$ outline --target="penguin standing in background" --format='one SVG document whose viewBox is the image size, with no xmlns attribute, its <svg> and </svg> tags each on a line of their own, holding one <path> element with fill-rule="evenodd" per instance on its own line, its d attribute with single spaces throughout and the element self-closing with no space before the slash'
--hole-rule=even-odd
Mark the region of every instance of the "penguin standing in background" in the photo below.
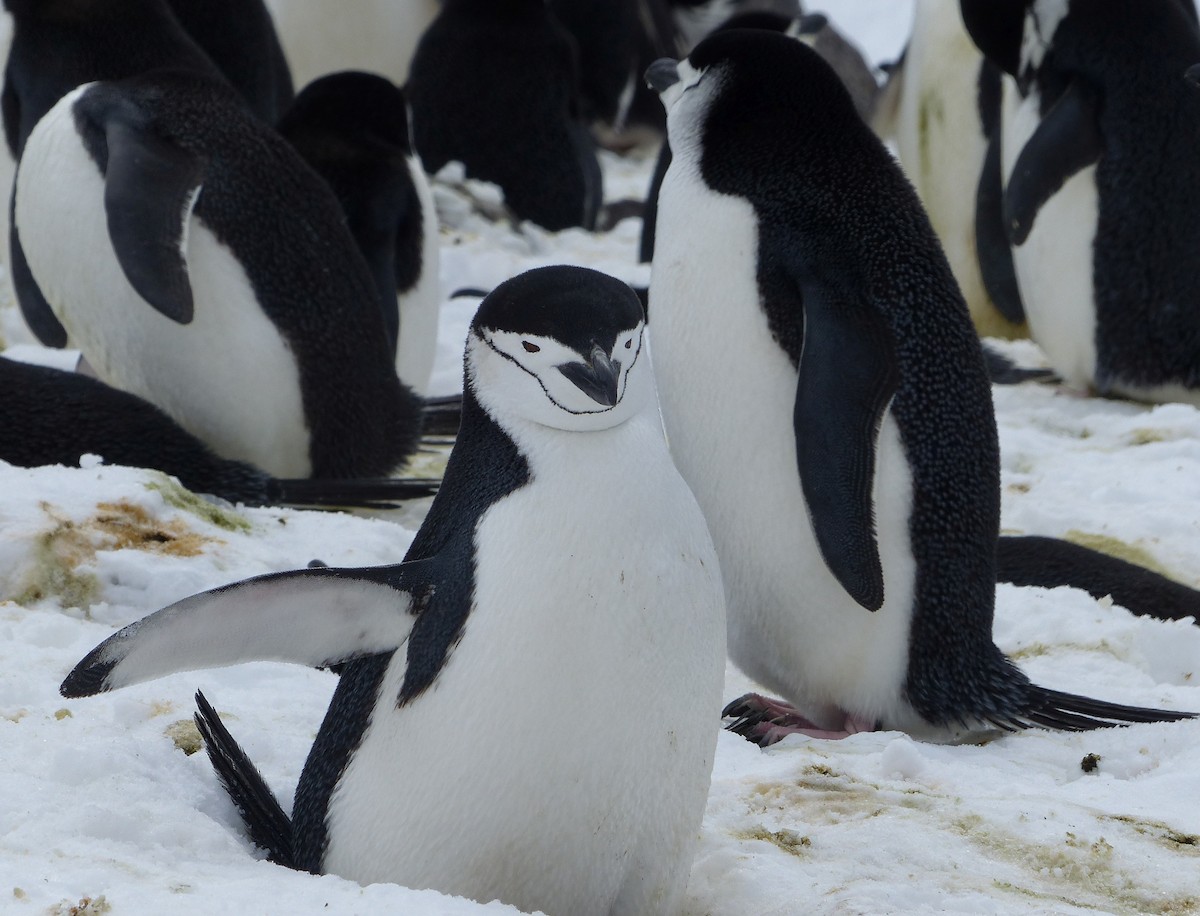
<svg viewBox="0 0 1200 916">
<path fill-rule="evenodd" d="M 281 136 L 248 111 L 225 82 L 188 71 L 157 70 L 124 80 L 86 84 L 68 93 L 37 125 L 27 142 L 15 189 L 15 215 L 32 276 L 57 317 L 101 380 L 151 401 L 223 457 L 250 462 L 278 477 L 378 477 L 392 473 L 415 449 L 420 433 L 420 399 L 398 380 L 372 278 L 331 191 Z"/>
<path fill-rule="evenodd" d="M 87 82 L 128 77 L 159 67 L 187 69 L 219 78 L 223 75 L 196 39 L 189 35 L 166 0 L 95 0 L 82 4 L 76 0 L 3 0 L 13 19 L 13 35 L 0 103 L 7 146 L 18 164 L 32 128 L 67 92 Z M 274 35 L 260 0 L 225 5 L 222 28 L 202 27 L 213 5 L 189 0 L 171 0 L 189 23 L 202 25 L 201 38 L 221 61 L 236 68 L 227 76 L 258 115 L 273 124 L 281 100 L 290 94 L 290 81 L 273 51 Z M 38 339 L 47 346 L 66 347 L 67 336 L 29 272 L 18 228 L 12 223 L 10 208 L 9 266 L 11 279 L 25 320 Z"/>
<path fill-rule="evenodd" d="M 594 142 L 582 117 L 575 46 L 569 33 L 556 21 L 543 0 L 446 0 L 441 12 L 422 37 L 413 58 L 406 90 L 412 110 L 414 144 L 428 172 L 436 173 L 450 160 L 462 161 L 468 177 L 498 184 L 514 214 L 552 231 L 573 227 L 594 228 L 602 199 L 602 180 Z"/>
<path fill-rule="evenodd" d="M 397 371 L 402 381 L 421 395 L 426 393 L 435 357 L 439 301 L 439 225 L 432 195 L 421 163 L 411 146 L 407 105 L 403 92 L 382 76 L 351 70 L 322 77 L 306 86 L 276 128 L 329 184 L 345 212 L 350 229 L 373 274 Z"/>
<path fill-rule="evenodd" d="M 660 61 L 646 75 L 663 98 L 674 157 L 660 194 L 658 240 L 649 292 L 655 367 L 673 457 L 709 520 L 726 584 L 730 657 L 750 676 L 782 695 L 800 711 L 752 695 L 730 705 L 739 731 L 767 744 L 793 729 L 829 736 L 877 726 L 942 737 L 966 727 L 1091 729 L 1122 722 L 1172 720 L 1187 714 L 1122 706 L 1035 686 L 992 642 L 1000 504 L 999 450 L 988 379 L 976 334 L 930 224 L 895 160 L 858 116 L 843 85 L 814 51 L 784 36 L 757 29 L 715 33 L 682 62 Z"/>
<path fill-rule="evenodd" d="M 308 479 L 280 480 L 247 463 L 223 459 L 147 401 L 79 373 L 19 362 L 0 356 L 0 389 L 6 393 L 0 401 L 0 460 L 22 468 L 50 465 L 78 466 L 83 454 L 99 455 L 107 464 L 155 469 L 175 477 L 189 490 L 248 505 L 282 505 L 390 508 L 394 501 L 426 497 L 437 491 L 437 481 L 422 479 L 392 479 L 325 481 Z"/>
<path fill-rule="evenodd" d="M 705 804 L 718 731 L 713 720 L 724 676 L 724 602 L 716 556 L 700 509 L 672 463 L 660 425 L 639 300 L 624 283 L 585 268 L 551 267 L 527 272 L 496 287 L 471 323 L 466 347 L 463 422 L 440 491 L 402 564 L 364 569 L 312 569 L 260 577 L 186 599 L 116 633 L 83 659 L 61 686 L 66 697 L 86 696 L 178 671 L 270 658 L 312 665 L 344 664 L 338 686 L 300 777 L 290 817 L 204 701 L 198 719 L 209 753 L 254 839 L 279 864 L 368 883 L 385 881 L 555 914 L 672 913 L 679 909 Z M 487 757 L 445 740 L 448 723 Z"/>
<path fill-rule="evenodd" d="M 1190 2 L 1123 0 L 961 0 L 963 18 L 970 35 L 991 62 L 1015 80 L 1015 94 L 1002 113 L 1003 213 L 1030 332 L 1058 373 L 1071 386 L 1152 402 L 1178 400 L 1200 405 L 1200 278 L 1191 262 L 1200 245 L 1200 97 L 1183 75 L 1200 57 L 1200 36 Z"/>
</svg>

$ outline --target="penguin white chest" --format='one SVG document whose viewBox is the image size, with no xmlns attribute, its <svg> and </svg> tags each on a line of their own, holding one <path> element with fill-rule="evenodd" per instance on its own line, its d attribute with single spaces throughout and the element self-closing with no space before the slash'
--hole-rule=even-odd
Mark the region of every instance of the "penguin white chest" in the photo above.
<svg viewBox="0 0 1200 916">
<path fill-rule="evenodd" d="M 1026 241 L 1013 249 L 1014 266 L 1031 334 L 1067 384 L 1084 390 L 1092 385 L 1097 362 L 1094 281 L 1094 240 L 1098 217 L 1098 198 L 1093 165 L 1071 176 L 1038 212 Z M 1040 122 L 1038 93 L 1034 92 L 1022 100 L 1010 82 L 1006 81 L 1002 136 L 1002 169 L 1007 181 L 1024 146 L 1034 134 Z"/>
<path fill-rule="evenodd" d="M 431 688 L 401 709 L 393 706 L 404 676 L 400 652 L 383 680 L 381 704 L 330 802 L 328 870 L 362 881 L 392 880 L 553 913 L 670 913 L 679 901 L 704 805 L 714 749 L 724 661 L 723 602 L 716 558 L 699 509 L 669 460 L 655 419 L 644 415 L 610 431 L 555 435 L 542 456 L 530 456 L 531 481 L 486 511 L 477 528 L 474 607 Z"/>
<path fill-rule="evenodd" d="M 398 291 L 398 305 L 400 313 L 399 336 L 395 362 L 397 374 L 404 383 L 423 396 L 427 393 L 436 353 L 440 294 L 439 277 L 440 246 L 438 220 L 432 194 L 419 159 L 415 155 L 408 158 L 407 165 L 420 203 L 422 224 L 421 269 L 416 283 L 410 289 Z"/>
<path fill-rule="evenodd" d="M 653 361 L 673 457 L 704 510 L 720 557 L 727 596 L 730 655 L 747 673 L 833 727 L 842 727 L 841 710 L 878 718 L 894 711 L 905 679 L 914 569 L 908 538 L 911 491 L 909 470 L 894 420 L 885 417 L 876 450 L 875 520 L 885 584 L 885 605 L 873 614 L 853 601 L 824 564 L 810 523 L 798 473 L 793 416 L 798 372 L 771 334 L 757 288 L 758 219 L 751 205 L 742 199 L 712 192 L 686 164 L 680 170 L 673 164 L 662 187 L 649 308 Z"/>
<path fill-rule="evenodd" d="M 15 213 L 29 267 L 56 316 L 102 380 L 153 402 L 224 457 L 247 460 L 280 477 L 304 477 L 310 473 L 308 431 L 300 395 L 298 366 L 290 347 L 261 310 L 245 272 L 230 250 L 192 215 L 183 236 L 195 308 L 194 320 L 183 326 L 158 312 L 132 288 L 115 254 L 107 229 L 104 176 L 81 142 L 71 106 L 90 87 L 82 86 L 67 95 L 39 122 L 30 137 L 18 171 Z"/>
</svg>

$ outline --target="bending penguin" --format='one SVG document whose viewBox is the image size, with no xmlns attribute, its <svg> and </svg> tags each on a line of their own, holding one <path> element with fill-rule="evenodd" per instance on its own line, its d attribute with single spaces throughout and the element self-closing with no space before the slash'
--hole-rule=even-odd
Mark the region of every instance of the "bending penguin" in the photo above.
<svg viewBox="0 0 1200 916">
<path fill-rule="evenodd" d="M 468 332 L 462 425 L 440 491 L 402 564 L 367 569 L 312 569 L 260 577 L 188 598 L 116 633 L 88 655 L 62 683 L 65 696 L 85 696 L 182 670 L 270 658 L 312 665 L 344 664 L 337 688 L 299 780 L 290 818 L 205 703 L 198 717 L 216 767 L 255 840 L 279 863 L 365 882 L 387 881 L 552 913 L 671 913 L 679 908 L 705 803 L 718 730 L 713 720 L 724 674 L 724 601 L 714 548 L 698 506 L 671 461 L 661 429 L 638 299 L 624 283 L 587 269 L 550 266 L 502 283 L 482 304 Z M 447 722 L 489 751 L 486 761 L 446 740 Z M 652 708 L 630 715 L 650 695 Z"/>
<path fill-rule="evenodd" d="M 1200 242 L 1200 98 L 1183 74 L 1200 56 L 1200 37 L 1191 3 L 1162 0 L 1151 3 L 1117 0 L 979 0 L 961 0 L 963 18 L 970 35 L 989 60 L 1015 80 L 1002 111 L 1003 212 L 1030 332 L 1060 376 L 1073 387 L 1154 402 L 1178 400 L 1200 405 L 1200 279 L 1191 263 Z"/>
<path fill-rule="evenodd" d="M 655 370 L 673 456 L 705 512 L 720 556 L 727 595 L 730 657 L 748 674 L 798 707 L 803 715 L 755 697 L 731 705 L 741 731 L 769 743 L 793 726 L 824 735 L 880 726 L 940 738 L 962 728 L 1039 726 L 1066 729 L 1181 718 L 1185 713 L 1120 706 L 1033 685 L 992 641 L 1000 499 L 998 444 L 986 368 L 967 310 L 918 200 L 892 157 L 860 119 L 835 74 L 810 49 L 781 35 L 750 29 L 719 33 L 703 41 L 685 62 L 659 61 L 647 73 L 664 101 L 674 159 L 663 183 L 650 295 Z M 780 129 L 789 123 L 823 124 L 821 131 Z"/>
<path fill-rule="evenodd" d="M 120 81 L 87 84 L 70 92 L 40 121 L 30 136 L 16 181 L 15 214 L 32 277 L 55 315 L 101 380 L 152 402 L 223 457 L 251 462 L 276 477 L 377 477 L 392 473 L 415 449 L 421 429 L 420 399 L 398 380 L 372 279 L 333 194 L 282 137 L 247 111 L 225 83 L 188 71 L 158 70 Z"/>
</svg>

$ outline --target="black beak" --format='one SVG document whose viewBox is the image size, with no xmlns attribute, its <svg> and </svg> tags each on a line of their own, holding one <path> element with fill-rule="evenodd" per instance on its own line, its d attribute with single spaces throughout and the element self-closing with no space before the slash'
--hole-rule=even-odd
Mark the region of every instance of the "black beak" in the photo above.
<svg viewBox="0 0 1200 916">
<path fill-rule="evenodd" d="M 811 36 L 815 35 L 828 26 L 828 18 L 823 14 L 817 13 L 801 15 L 799 21 L 799 34 L 803 36 Z"/>
<path fill-rule="evenodd" d="M 619 361 L 613 361 L 598 345 L 594 345 L 586 362 L 574 362 L 562 364 L 557 367 L 562 374 L 592 399 L 606 407 L 611 407 L 616 404 L 618 396 L 618 382 L 621 365 Z"/>
<path fill-rule="evenodd" d="M 645 73 L 645 79 L 647 86 L 656 92 L 661 93 L 679 81 L 678 64 L 676 60 L 668 58 L 660 58 L 649 65 Z"/>
</svg>

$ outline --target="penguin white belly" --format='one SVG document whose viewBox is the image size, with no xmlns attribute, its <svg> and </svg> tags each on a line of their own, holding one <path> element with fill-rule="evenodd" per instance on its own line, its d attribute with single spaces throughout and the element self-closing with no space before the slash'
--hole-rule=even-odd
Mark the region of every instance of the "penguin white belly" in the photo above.
<svg viewBox="0 0 1200 916">
<path fill-rule="evenodd" d="M 1098 218 L 1098 196 L 1095 181 L 1095 166 L 1090 166 L 1073 175 L 1038 211 L 1027 240 L 1013 249 L 1014 267 L 1032 338 L 1042 348 L 1056 372 L 1072 387 L 1086 390 L 1093 385 L 1097 361 L 1093 245 Z M 1037 93 L 1018 101 L 1015 90 L 1006 80 L 1002 149 L 1002 168 L 1007 182 L 1018 156 L 1040 123 Z"/>
<path fill-rule="evenodd" d="M 385 675 L 380 705 L 331 799 L 326 870 L 365 882 L 387 880 L 554 913 L 671 913 L 679 904 L 707 793 L 716 738 L 724 661 L 723 601 L 716 557 L 699 509 L 670 463 L 655 416 L 645 413 L 622 426 L 601 433 L 553 433 L 556 456 L 544 466 L 531 456 L 532 482 L 488 509 L 477 529 L 476 604 L 434 685 L 407 706 L 395 709 L 406 666 L 400 651 Z"/>
<path fill-rule="evenodd" d="M 52 309 L 101 380 L 153 402 L 224 457 L 249 461 L 278 477 L 305 477 L 311 473 L 308 431 L 299 389 L 299 370 L 290 347 L 260 309 L 243 267 L 194 215 L 185 233 L 186 257 L 195 306 L 194 320 L 183 326 L 161 314 L 137 294 L 123 272 L 109 239 L 104 202 L 104 177 L 83 146 L 74 124 L 72 105 L 86 85 L 65 96 L 32 131 L 18 175 L 16 213 L 29 266 Z"/>
<path fill-rule="evenodd" d="M 420 202 L 423 234 L 421 252 L 421 271 L 416 284 L 410 289 L 399 294 L 400 328 L 395 362 L 398 376 L 408 386 L 422 396 L 427 395 L 435 357 L 440 303 L 439 263 L 440 253 L 439 224 L 434 202 L 422 165 L 416 156 L 411 156 L 407 163 Z"/>
<path fill-rule="evenodd" d="M 888 414 L 883 424 L 876 458 L 875 509 L 885 584 L 885 605 L 873 614 L 852 600 L 824 564 L 810 524 L 798 474 L 793 423 L 797 371 L 772 337 L 759 298 L 756 279 L 757 219 L 751 206 L 740 198 L 718 195 L 672 165 L 660 195 L 659 230 L 650 291 L 651 351 L 674 460 L 704 509 L 720 560 L 727 593 L 729 654 L 751 677 L 795 703 L 818 724 L 840 729 L 843 711 L 874 719 L 896 714 L 906 674 L 914 569 L 909 543 L 910 477 L 894 422 Z M 707 235 L 694 226 L 721 226 L 721 232 Z"/>
</svg>

